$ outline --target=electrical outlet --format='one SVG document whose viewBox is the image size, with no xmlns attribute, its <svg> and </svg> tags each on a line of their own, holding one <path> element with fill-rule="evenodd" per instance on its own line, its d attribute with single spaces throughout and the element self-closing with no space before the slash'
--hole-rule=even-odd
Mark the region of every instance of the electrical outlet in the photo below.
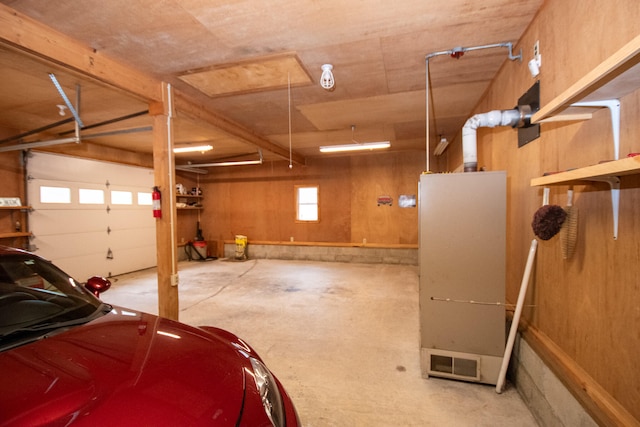
<svg viewBox="0 0 640 427">
<path fill-rule="evenodd" d="M 539 41 L 536 41 L 533 48 L 533 57 L 537 59 L 540 54 L 539 43 Z"/>
</svg>

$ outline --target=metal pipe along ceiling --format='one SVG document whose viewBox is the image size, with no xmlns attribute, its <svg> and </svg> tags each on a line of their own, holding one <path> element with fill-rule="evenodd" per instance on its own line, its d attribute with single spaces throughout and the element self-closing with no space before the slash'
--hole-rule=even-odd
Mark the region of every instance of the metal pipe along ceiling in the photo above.
<svg viewBox="0 0 640 427">
<path fill-rule="evenodd" d="M 429 138 L 430 129 L 429 122 L 429 99 L 430 95 L 429 86 L 429 60 L 434 57 L 444 55 L 449 55 L 454 58 L 458 59 L 463 56 L 465 52 L 483 49 L 504 47 L 508 48 L 508 56 L 510 60 L 514 60 L 519 59 L 522 63 L 522 49 L 518 55 L 513 55 L 513 43 L 509 42 L 505 42 L 471 47 L 456 47 L 450 50 L 434 52 L 426 55 L 425 60 L 425 85 L 426 123 L 426 171 L 430 172 L 430 163 L 429 159 L 430 155 Z"/>
</svg>

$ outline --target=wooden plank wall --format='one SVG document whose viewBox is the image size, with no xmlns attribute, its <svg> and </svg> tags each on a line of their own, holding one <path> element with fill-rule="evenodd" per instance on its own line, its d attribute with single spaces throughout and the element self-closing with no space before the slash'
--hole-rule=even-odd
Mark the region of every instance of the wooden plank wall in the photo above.
<svg viewBox="0 0 640 427">
<path fill-rule="evenodd" d="M 22 203 L 26 205 L 23 173 L 23 169 L 21 165 L 21 152 L 0 153 L 0 182 L 2 182 L 2 187 L 0 190 L 0 197 L 20 197 Z M 18 220 L 24 222 L 24 215 L 21 215 L 19 211 L 5 210 L 0 213 L 0 233 L 9 233 L 15 231 L 15 221 Z M 0 240 L 0 245 L 23 247 L 28 244 L 28 239 L 24 238 L 9 238 Z M 24 230 L 26 230 L 26 224 L 22 224 Z"/>
<path fill-rule="evenodd" d="M 640 176 L 622 177 L 619 238 L 614 242 L 612 235 L 612 208 L 607 184 L 576 186 L 574 205 L 579 211 L 579 227 L 576 254 L 569 260 L 562 260 L 559 237 L 540 242 L 528 303 L 536 306 L 524 311 L 532 332 L 531 341 L 544 354 L 557 356 L 547 361 L 599 422 L 604 425 L 634 425 L 640 422 L 640 370 L 637 363 L 640 350 L 640 264 Z M 535 41 L 539 39 L 542 58 L 541 81 L 541 104 L 548 102 L 640 33 L 640 9 L 636 0 L 596 1 L 567 0 L 545 2 L 538 15 L 524 34 L 517 48 L 522 47 L 525 58 L 522 64 L 507 61 L 477 108 L 477 113 L 498 109 L 509 109 L 534 82 L 527 69 Z M 608 110 L 602 109 L 590 121 L 566 123 L 543 124 L 540 138 L 522 148 L 517 148 L 516 131 L 509 128 L 479 129 L 479 165 L 491 170 L 508 170 L 508 240 L 507 299 L 516 302 L 530 242 L 534 236 L 530 226 L 533 214 L 542 202 L 542 189 L 530 186 L 530 180 L 546 171 L 554 171 L 590 165 L 613 157 L 611 122 Z M 640 151 L 640 90 L 622 99 L 621 156 Z M 459 137 L 448 152 L 448 169 L 454 169 L 461 161 Z M 558 186 L 551 189 L 551 203 L 565 206 L 567 186 Z"/>
<path fill-rule="evenodd" d="M 211 169 L 210 174 L 200 177 L 205 193 L 202 227 L 206 239 L 218 241 L 233 239 L 236 234 L 247 235 L 250 240 L 279 242 L 283 241 L 314 242 L 362 243 L 365 238 L 367 243 L 388 245 L 409 244 L 417 245 L 417 208 L 398 208 L 398 196 L 402 194 L 417 195 L 417 184 L 420 173 L 424 170 L 424 153 L 408 152 L 385 154 L 367 154 L 351 157 L 311 158 L 305 166 L 295 166 L 290 171 L 286 162 L 269 162 L 258 168 L 236 167 Z M 320 221 L 316 223 L 296 223 L 295 218 L 295 200 L 294 189 L 296 185 L 319 185 L 320 209 Z M 393 198 L 393 206 L 377 206 L 377 196 L 388 195 Z"/>
<path fill-rule="evenodd" d="M 24 192 L 24 186 L 23 169 L 21 165 L 21 152 L 7 152 L 0 154 L 0 163 L 2 166 L 0 169 L 0 182 L 2 182 L 2 187 L 0 190 L 0 197 L 20 197 L 23 204 L 25 203 Z"/>
</svg>

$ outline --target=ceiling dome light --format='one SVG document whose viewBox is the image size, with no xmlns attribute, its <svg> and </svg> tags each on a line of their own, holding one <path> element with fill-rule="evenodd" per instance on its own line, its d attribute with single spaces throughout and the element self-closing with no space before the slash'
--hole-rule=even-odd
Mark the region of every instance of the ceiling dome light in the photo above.
<svg viewBox="0 0 640 427">
<path fill-rule="evenodd" d="M 332 90 L 335 84 L 334 77 L 332 73 L 333 66 L 330 64 L 324 64 L 321 68 L 323 72 L 320 79 L 320 83 L 323 88 L 327 90 Z"/>
</svg>

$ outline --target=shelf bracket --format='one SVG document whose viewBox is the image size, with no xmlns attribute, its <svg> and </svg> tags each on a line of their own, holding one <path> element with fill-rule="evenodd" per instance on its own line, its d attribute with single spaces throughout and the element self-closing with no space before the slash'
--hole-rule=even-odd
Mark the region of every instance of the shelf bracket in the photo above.
<svg viewBox="0 0 640 427">
<path fill-rule="evenodd" d="M 604 107 L 609 109 L 611 115 L 614 149 L 614 160 L 619 160 L 620 134 L 620 103 L 619 99 L 611 99 L 609 100 L 589 101 L 573 103 L 572 106 L 579 107 Z"/>
<path fill-rule="evenodd" d="M 619 177 L 612 177 L 591 178 L 588 180 L 592 181 L 605 182 L 609 184 L 611 191 L 611 197 L 613 217 L 613 236 L 614 240 L 617 240 L 618 234 L 619 203 L 620 201 L 620 181 Z"/>
</svg>

